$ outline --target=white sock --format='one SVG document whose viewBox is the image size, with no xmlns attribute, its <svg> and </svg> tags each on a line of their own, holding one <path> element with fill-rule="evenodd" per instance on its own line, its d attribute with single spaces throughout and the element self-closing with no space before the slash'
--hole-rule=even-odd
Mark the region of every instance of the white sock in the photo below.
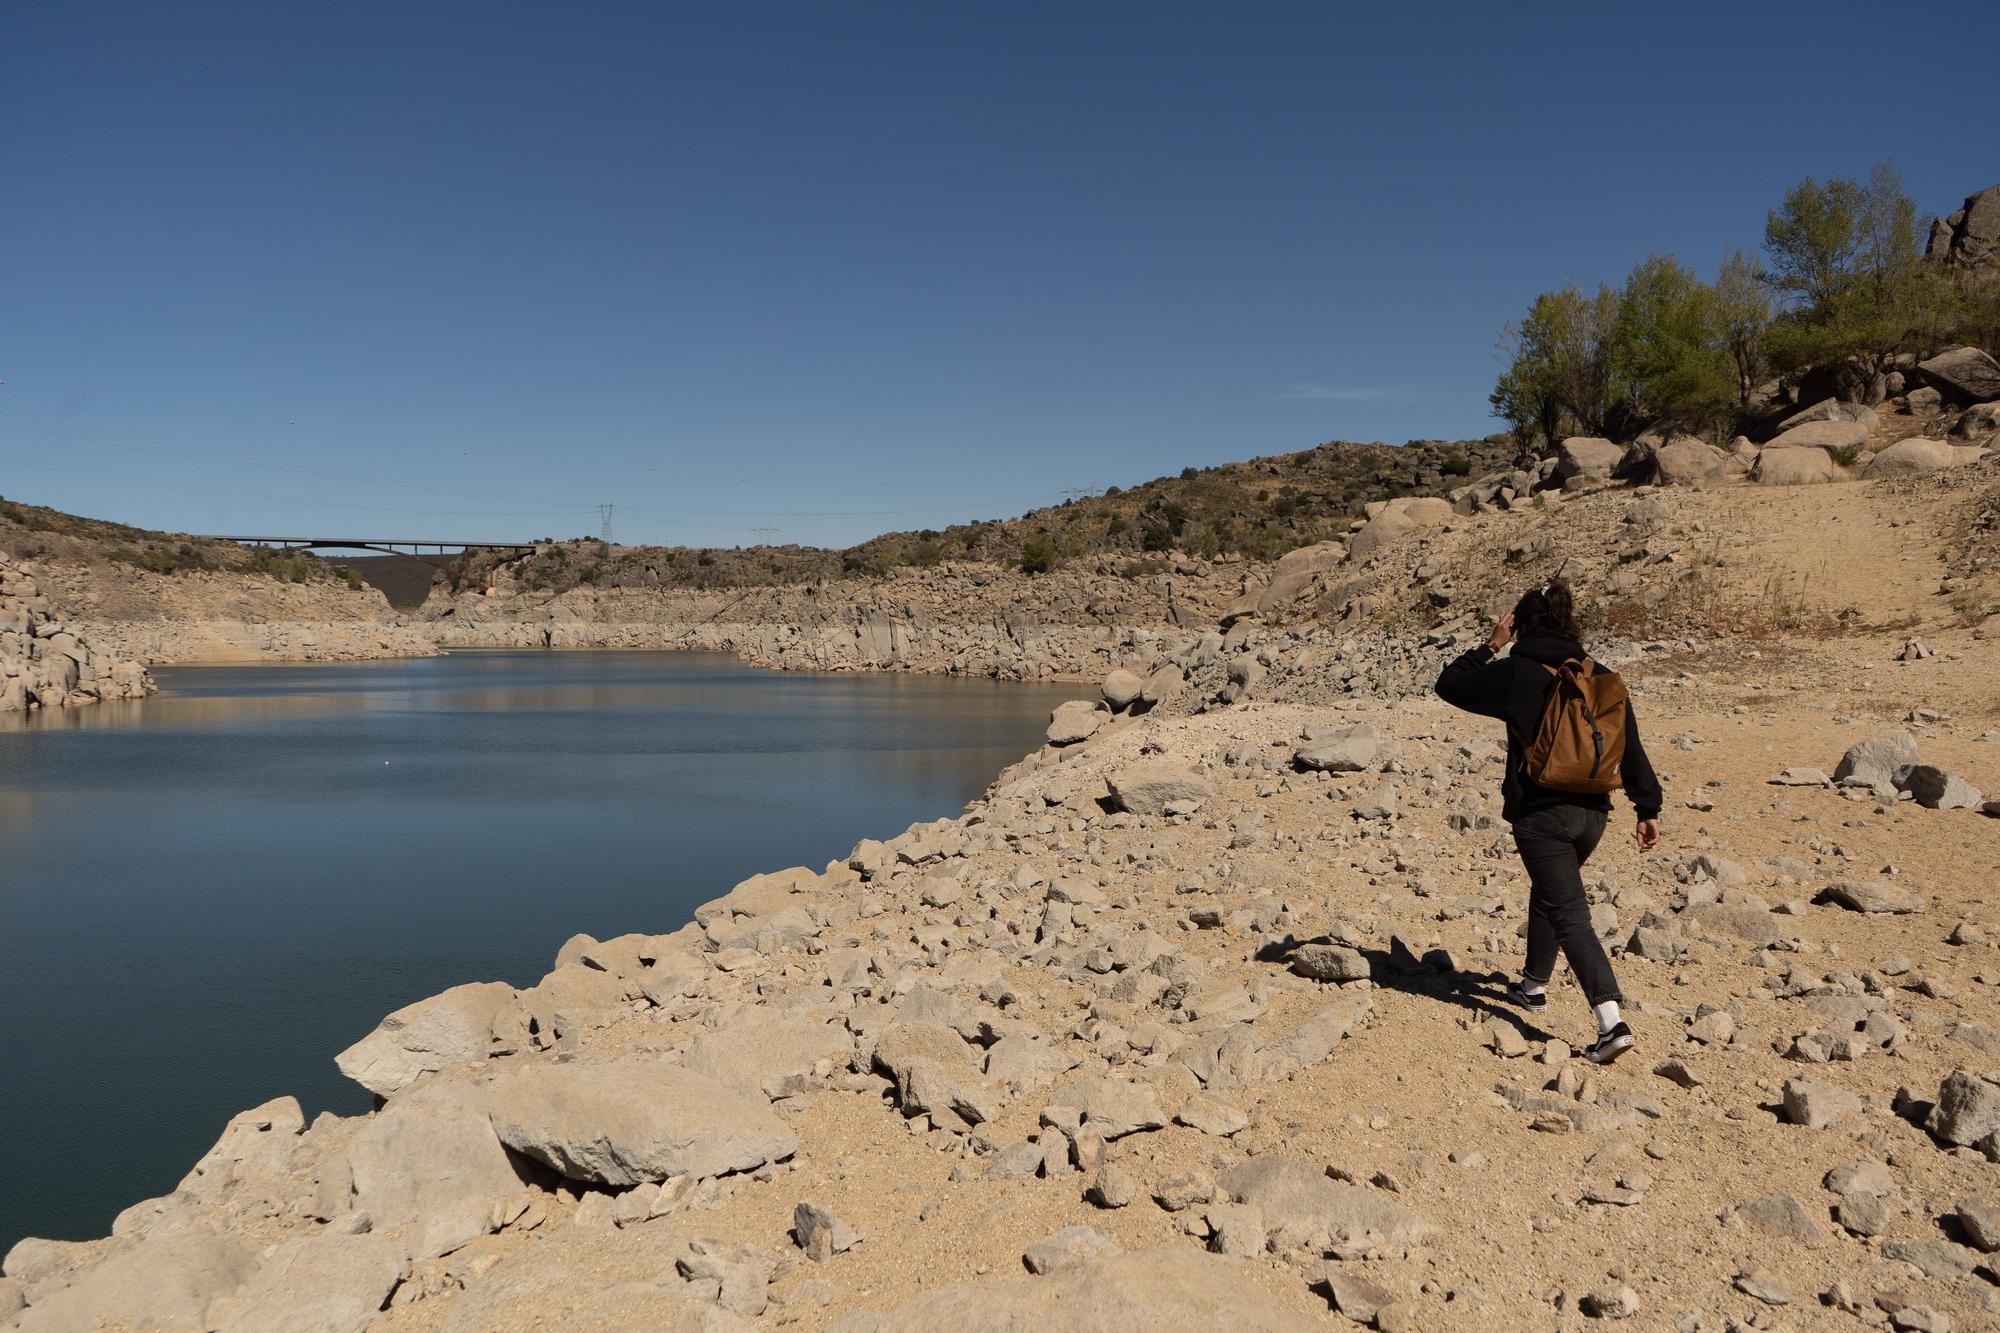
<svg viewBox="0 0 2000 1333">
<path fill-rule="evenodd" d="M 1599 1028 L 1600 1034 L 1609 1033 L 1621 1020 L 1620 1007 L 1617 1001 L 1607 1001 L 1593 1006 Z"/>
<path fill-rule="evenodd" d="M 1524 975 L 1519 982 L 1520 991 L 1528 995 L 1539 995 L 1545 993 L 1545 985 Z"/>
</svg>

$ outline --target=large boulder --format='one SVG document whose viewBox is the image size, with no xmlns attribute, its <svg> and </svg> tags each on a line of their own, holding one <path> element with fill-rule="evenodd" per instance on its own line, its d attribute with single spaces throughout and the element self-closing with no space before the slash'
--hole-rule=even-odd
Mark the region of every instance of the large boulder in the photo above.
<svg viewBox="0 0 2000 1333">
<path fill-rule="evenodd" d="M 1315 1165 L 1298 1159 L 1268 1153 L 1243 1163 L 1226 1172 L 1220 1181 L 1235 1202 L 1258 1208 L 1268 1229 L 1281 1238 L 1281 1248 L 1293 1248 L 1325 1235 L 1335 1242 L 1372 1235 L 1391 1247 L 1421 1243 L 1437 1233 L 1436 1225 L 1382 1192 L 1336 1181 Z"/>
<path fill-rule="evenodd" d="M 1555 451 L 1556 465 L 1553 475 L 1558 482 L 1579 478 L 1587 482 L 1603 482 L 1611 479 L 1624 457 L 1625 449 L 1607 439 L 1595 437 L 1570 437 L 1560 442 Z"/>
<path fill-rule="evenodd" d="M 424 1085 L 410 1090 L 368 1121 L 347 1147 L 344 1157 L 328 1165 L 321 1174 L 319 1211 L 328 1218 L 352 1208 L 365 1212 L 377 1231 L 393 1231 L 468 1199 L 493 1199 L 519 1191 L 529 1171 L 504 1148 L 487 1115 L 464 1088 Z"/>
<path fill-rule="evenodd" d="M 1778 430 L 1782 432 L 1809 423 L 1834 421 L 1855 422 L 1871 429 L 1878 423 L 1878 415 L 1872 407 L 1828 397 L 1807 407 L 1778 422 Z"/>
<path fill-rule="evenodd" d="M 1894 800 L 1898 776 L 1919 761 L 1919 751 L 1915 739 L 1906 733 L 1895 733 L 1858 742 L 1847 749 L 1832 775 L 1835 783 L 1851 780 L 1864 784 Z"/>
<path fill-rule="evenodd" d="M 2000 185 L 1994 185 L 1968 197 L 1961 208 L 1946 217 L 1934 219 L 1926 248 L 1926 258 L 1944 261 L 1953 265 L 1977 270 L 2000 264 Z"/>
<path fill-rule="evenodd" d="M 1862 471 L 1864 481 L 1919 475 L 1954 465 L 1958 461 L 1951 446 L 1941 441 L 1913 436 L 1875 454 Z"/>
<path fill-rule="evenodd" d="M 1958 401 L 1981 403 L 2000 399 L 2000 364 L 1984 351 L 1972 347 L 1962 346 L 1946 350 L 1918 364 L 1917 369 L 1924 379 L 1943 394 Z"/>
<path fill-rule="evenodd" d="M 1664 484 L 1696 484 L 1717 479 L 1725 475 L 1728 455 L 1706 442 L 1692 436 L 1681 436 L 1664 444 L 1652 452 L 1653 479 Z"/>
<path fill-rule="evenodd" d="M 1114 711 L 1122 711 L 1138 700 L 1144 689 L 1144 679 L 1137 674 L 1122 667 L 1112 671 L 1105 676 L 1100 686 L 1100 693 L 1106 705 Z"/>
<path fill-rule="evenodd" d="M 2000 1129 L 2000 1085 L 1960 1068 L 1944 1079 L 1926 1122 L 1926 1129 L 1949 1145 L 1965 1146 L 1991 1139 Z"/>
<path fill-rule="evenodd" d="M 1849 421 L 1812 421 L 1784 431 L 1768 442 L 1764 449 L 1767 454 L 1773 449 L 1814 448 L 1825 450 L 1857 449 L 1865 447 L 1871 438 L 1869 428 L 1861 423 Z"/>
<path fill-rule="evenodd" d="M 1294 761 L 1297 767 L 1307 770 L 1337 772 L 1358 772 L 1371 770 L 1395 755 L 1399 749 L 1396 739 L 1368 722 L 1343 726 L 1309 728 L 1303 744 L 1295 750 Z"/>
<path fill-rule="evenodd" d="M 1279 1333 L 1308 1325 L 1316 1317 L 1304 1301 L 1286 1302 L 1280 1286 L 1261 1280 L 1255 1266 L 1182 1244 L 1084 1260 L 1043 1276 L 1009 1275 L 936 1287 L 890 1310 L 855 1310 L 828 1324 L 829 1333 L 932 1333 L 940 1328 L 962 1333 L 1024 1333 L 1028 1330 L 1062 1330 L 1066 1333 L 1126 1333 L 1130 1330 L 1184 1330 L 1188 1333 Z M 1319 1319 L 1324 1319 L 1325 1302 L 1316 1301 Z"/>
<path fill-rule="evenodd" d="M 245 1286 L 214 1303 L 206 1325 L 223 1333 L 244 1333 L 280 1329 L 302 1333 L 361 1333 L 376 1317 L 403 1274 L 405 1258 L 403 1247 L 384 1235 L 322 1233 L 278 1244 L 264 1256 Z"/>
<path fill-rule="evenodd" d="M 494 1131 L 509 1148 L 546 1165 L 570 1179 L 619 1188 L 681 1175 L 708 1177 L 752 1170 L 795 1153 L 799 1143 L 762 1097 L 655 1058 L 628 1057 L 606 1061 L 532 1062 L 501 1070 L 481 1091 Z"/>
<path fill-rule="evenodd" d="M 1949 432 L 1952 438 L 1977 441 L 2000 434 L 2000 402 L 1973 405 L 1966 409 Z"/>
<path fill-rule="evenodd" d="M 214 1305 L 240 1288 L 257 1264 L 256 1252 L 236 1237 L 198 1224 L 166 1231 L 129 1248 L 112 1252 L 77 1275 L 70 1285 L 38 1297 L 11 1327 L 21 1333 L 58 1333 L 103 1328 L 199 1330 L 217 1327 L 209 1316 Z"/>
<path fill-rule="evenodd" d="M 1768 446 L 1759 452 L 1754 480 L 1765 485 L 1787 485 L 1829 483 L 1842 480 L 1843 473 L 1825 449 L 1816 447 L 1782 447 Z"/>
<path fill-rule="evenodd" d="M 1124 766 L 1106 778 L 1110 797 L 1117 809 L 1140 815 L 1158 815 L 1166 812 L 1169 806 L 1192 808 L 1207 800 L 1211 793 L 1209 785 L 1187 768 L 1166 760 L 1142 760 Z"/>
<path fill-rule="evenodd" d="M 1455 512 L 1449 501 L 1434 497 L 1405 497 L 1383 503 L 1363 527 L 1348 541 L 1347 554 L 1350 559 L 1361 560 L 1412 532 L 1450 522 Z"/>
<path fill-rule="evenodd" d="M 723 1084 L 757 1092 L 772 1100 L 802 1090 L 822 1062 L 843 1062 L 853 1049 L 853 1038 L 839 1025 L 824 1022 L 808 1013 L 761 1009 L 735 1022 L 702 1032 L 687 1049 L 683 1067 Z"/>
<path fill-rule="evenodd" d="M 334 1058 L 341 1073 L 381 1097 L 390 1097 L 425 1073 L 482 1063 L 492 1043 L 493 1020 L 516 992 L 504 983 L 471 983 L 451 988 L 439 995 L 408 1005 L 388 1015 L 370 1034 Z"/>
<path fill-rule="evenodd" d="M 1266 616 L 1291 606 L 1306 590 L 1317 575 L 1337 568 L 1346 556 L 1346 544 L 1337 541 L 1320 543 L 1291 551 L 1279 560 L 1273 571 L 1270 583 L 1262 591 L 1256 605 L 1257 613 Z"/>
<path fill-rule="evenodd" d="M 1101 702 L 1093 700 L 1072 700 L 1059 705 L 1052 713 L 1045 738 L 1051 744 L 1060 746 L 1074 744 L 1090 737 L 1110 719 L 1110 714 Z"/>
</svg>

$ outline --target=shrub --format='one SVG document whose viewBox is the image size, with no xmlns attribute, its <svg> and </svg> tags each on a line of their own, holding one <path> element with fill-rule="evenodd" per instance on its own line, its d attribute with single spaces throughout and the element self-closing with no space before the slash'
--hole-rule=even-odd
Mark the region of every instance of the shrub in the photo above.
<svg viewBox="0 0 2000 1333">
<path fill-rule="evenodd" d="M 28 525 L 26 515 L 18 508 L 10 504 L 0 504 L 0 519 L 22 526 Z"/>
<path fill-rule="evenodd" d="M 1130 524 L 1126 518 L 1121 515 L 1114 515 L 1110 520 L 1107 526 L 1107 537 L 1116 537 L 1129 530 Z"/>
<path fill-rule="evenodd" d="M 704 568 L 712 566 L 716 563 L 715 558 L 709 551 L 702 551 L 697 556 L 696 561 L 697 565 Z"/>
<path fill-rule="evenodd" d="M 1843 467 L 1850 467 L 1860 460 L 1864 451 L 1860 445 L 1851 445 L 1828 450 L 1834 461 Z"/>
<path fill-rule="evenodd" d="M 1055 551 L 1053 540 L 1046 534 L 1037 534 L 1024 544 L 1020 566 L 1024 572 L 1030 574 L 1046 573 L 1054 567 Z"/>
<path fill-rule="evenodd" d="M 1193 466 L 1189 466 L 1184 468 L 1180 474 L 1180 479 L 1185 480 L 1194 480 L 1199 474 L 1199 470 Z"/>
<path fill-rule="evenodd" d="M 360 591 L 365 585 L 365 581 L 359 573 L 351 568 L 343 568 L 340 572 L 347 586 L 351 590 Z"/>
<path fill-rule="evenodd" d="M 171 574 L 176 566 L 172 554 L 164 549 L 155 547 L 146 549 L 140 561 L 141 567 L 150 571 L 163 574 Z"/>
</svg>

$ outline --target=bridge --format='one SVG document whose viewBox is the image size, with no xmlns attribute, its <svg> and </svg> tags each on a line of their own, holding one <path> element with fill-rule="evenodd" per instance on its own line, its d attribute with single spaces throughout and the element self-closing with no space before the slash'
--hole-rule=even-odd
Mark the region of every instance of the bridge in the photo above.
<svg viewBox="0 0 2000 1333">
<path fill-rule="evenodd" d="M 384 554 L 422 558 L 427 551 L 437 556 L 473 548 L 521 551 L 533 550 L 537 543 L 501 542 L 477 542 L 399 539 L 221 535 L 217 534 L 200 534 L 200 539 L 229 541 L 245 545 L 271 546 L 287 549 L 348 549 L 373 551 Z"/>
</svg>

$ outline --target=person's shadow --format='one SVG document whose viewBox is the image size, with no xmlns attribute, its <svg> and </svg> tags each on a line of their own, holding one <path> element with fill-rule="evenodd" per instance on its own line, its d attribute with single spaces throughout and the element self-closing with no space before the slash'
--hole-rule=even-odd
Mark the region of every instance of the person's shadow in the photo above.
<svg viewBox="0 0 2000 1333">
<path fill-rule="evenodd" d="M 1392 939 L 1389 948 L 1356 948 L 1368 962 L 1372 985 L 1467 1009 L 1483 1022 L 1497 1018 L 1512 1024 L 1526 1040 L 1551 1040 L 1553 1035 L 1536 1026 L 1506 995 L 1506 973 L 1459 971 L 1452 966 L 1448 953 L 1435 948 L 1418 957 L 1398 939 Z M 1300 940 L 1288 935 L 1283 939 L 1271 941 L 1257 952 L 1257 961 L 1288 966 L 1295 951 L 1306 944 L 1341 944 L 1327 935 Z"/>
</svg>

